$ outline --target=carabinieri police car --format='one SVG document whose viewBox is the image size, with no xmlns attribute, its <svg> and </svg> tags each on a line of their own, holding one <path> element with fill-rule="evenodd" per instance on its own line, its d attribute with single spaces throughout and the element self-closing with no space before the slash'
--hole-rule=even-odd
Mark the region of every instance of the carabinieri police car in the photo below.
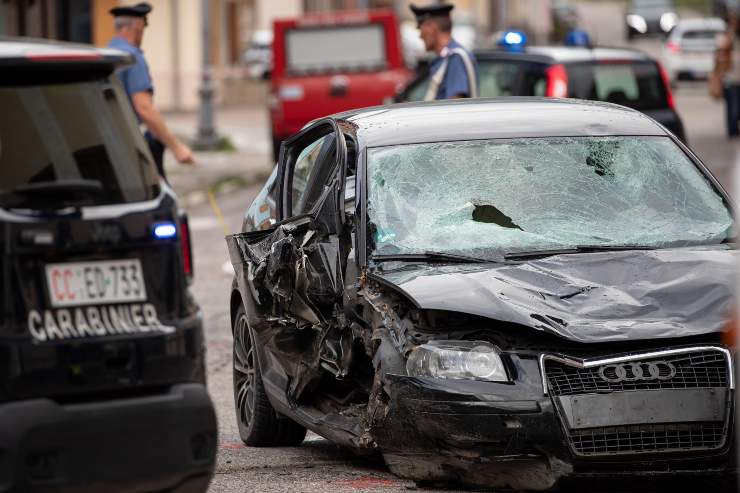
<svg viewBox="0 0 740 493">
<path fill-rule="evenodd" d="M 6 40 L 0 43 L 0 108 L 0 122 L 0 270 L 0 491 L 206 491 L 214 468 L 217 430 L 214 409 L 205 388 L 204 348 L 201 311 L 187 289 L 193 274 L 186 216 L 179 214 L 175 194 L 159 176 L 126 98 L 112 71 L 130 60 L 123 52 L 68 45 Z"/>
<path fill-rule="evenodd" d="M 676 108 L 668 76 L 660 63 L 648 55 L 637 50 L 618 48 L 592 47 L 586 33 L 582 32 L 567 46 L 527 46 L 527 35 L 520 31 L 507 31 L 502 34 L 496 50 L 478 50 L 474 52 L 479 67 L 479 92 L 482 97 L 537 96 L 594 100 L 618 104 L 643 112 L 663 125 L 681 140 L 686 141 L 684 126 Z M 396 102 L 418 101 L 423 99 L 431 78 L 428 71 L 422 70 L 395 98 Z"/>
</svg>

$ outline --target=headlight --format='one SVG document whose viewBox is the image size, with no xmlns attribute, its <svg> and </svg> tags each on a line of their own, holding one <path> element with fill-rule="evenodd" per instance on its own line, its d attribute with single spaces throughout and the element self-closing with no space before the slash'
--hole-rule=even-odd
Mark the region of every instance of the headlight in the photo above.
<svg viewBox="0 0 740 493">
<path fill-rule="evenodd" d="M 503 382 L 509 381 L 506 369 L 500 356 L 500 350 L 490 343 L 479 341 L 432 341 L 413 349 L 409 355 L 406 366 L 409 376 L 422 376 L 445 379 L 464 379 Z"/>
<path fill-rule="evenodd" d="M 646 20 L 642 16 L 635 14 L 628 14 L 626 17 L 626 21 L 628 25 L 643 34 L 647 32 L 647 24 Z"/>
<path fill-rule="evenodd" d="M 661 15 L 660 24 L 661 29 L 665 32 L 669 32 L 678 22 L 678 15 L 672 12 L 668 12 Z"/>
</svg>

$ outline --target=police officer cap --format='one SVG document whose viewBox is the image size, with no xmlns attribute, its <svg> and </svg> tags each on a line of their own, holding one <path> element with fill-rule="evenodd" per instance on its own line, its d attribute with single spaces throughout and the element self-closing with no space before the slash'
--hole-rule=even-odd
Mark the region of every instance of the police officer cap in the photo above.
<svg viewBox="0 0 740 493">
<path fill-rule="evenodd" d="M 135 5 L 123 6 L 116 7 L 111 9 L 110 12 L 114 17 L 122 16 L 131 17 L 141 17 L 145 18 L 151 11 L 153 6 L 146 2 L 142 2 Z"/>
<path fill-rule="evenodd" d="M 450 4 L 442 3 L 440 4 L 435 4 L 424 6 L 417 6 L 411 3 L 410 8 L 417 19 L 417 24 L 420 25 L 427 20 L 434 17 L 449 17 L 450 13 L 454 6 Z"/>
</svg>

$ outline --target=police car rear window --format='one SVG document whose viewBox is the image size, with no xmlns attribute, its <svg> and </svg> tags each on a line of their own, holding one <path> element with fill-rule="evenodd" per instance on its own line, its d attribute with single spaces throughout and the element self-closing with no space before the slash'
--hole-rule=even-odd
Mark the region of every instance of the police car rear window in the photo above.
<svg viewBox="0 0 740 493">
<path fill-rule="evenodd" d="M 105 80 L 70 84 L 6 86 L 0 87 L 0 106 L 3 110 L 0 116 L 0 206 L 21 208 L 54 207 L 53 200 L 59 200 L 70 206 L 78 199 L 88 205 L 99 205 L 142 201 L 154 198 L 159 192 L 158 176 L 125 96 L 118 85 Z M 70 187 L 67 196 L 59 185 L 65 183 L 92 185 L 93 193 L 81 194 L 79 188 Z M 52 195 L 43 193 L 45 184 L 55 191 Z"/>
<path fill-rule="evenodd" d="M 656 65 L 648 62 L 636 62 L 620 63 L 601 62 L 597 63 L 579 63 L 567 65 L 569 97 L 591 100 L 605 101 L 630 107 L 641 111 L 668 108 L 668 104 L 662 79 Z"/>
</svg>

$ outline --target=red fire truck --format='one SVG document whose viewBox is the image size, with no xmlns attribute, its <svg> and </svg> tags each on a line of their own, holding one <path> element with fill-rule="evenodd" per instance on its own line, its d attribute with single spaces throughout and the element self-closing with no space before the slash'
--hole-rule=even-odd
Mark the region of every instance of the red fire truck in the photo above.
<svg viewBox="0 0 740 493">
<path fill-rule="evenodd" d="M 391 97 L 407 82 L 411 74 L 404 64 L 397 20 L 392 11 L 382 10 L 325 13 L 274 21 L 273 61 L 270 104 L 273 150 L 276 158 L 282 140 L 295 133 L 311 120 L 330 114 L 356 108 L 382 104 L 386 98 Z"/>
</svg>

